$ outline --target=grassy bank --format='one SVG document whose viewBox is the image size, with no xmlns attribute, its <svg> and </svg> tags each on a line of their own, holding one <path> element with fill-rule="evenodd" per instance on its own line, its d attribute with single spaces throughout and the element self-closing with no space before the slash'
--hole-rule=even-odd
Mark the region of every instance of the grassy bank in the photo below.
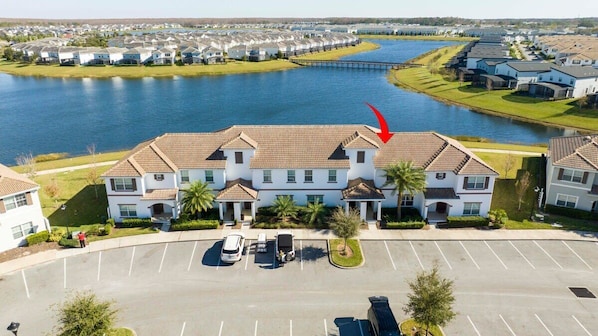
<svg viewBox="0 0 598 336">
<path fill-rule="evenodd" d="M 176 66 L 106 66 L 102 67 L 86 66 L 68 66 L 64 67 L 57 65 L 33 65 L 8 62 L 4 61 L 0 62 L 0 72 L 21 76 L 61 77 L 66 78 L 109 78 L 114 77 L 131 78 L 154 77 L 169 77 L 178 76 L 189 77 L 263 72 L 278 71 L 296 68 L 299 66 L 285 60 L 271 60 L 273 61 L 255 62 L 232 61 L 221 65 L 198 65 Z M 377 44 L 370 42 L 364 42 L 357 46 L 302 56 L 307 58 L 332 59 L 378 48 Z"/>
<path fill-rule="evenodd" d="M 468 42 L 480 39 L 479 38 L 469 37 L 460 37 L 448 36 L 432 35 L 428 36 L 424 35 L 417 36 L 405 35 L 380 35 L 368 34 L 358 35 L 362 39 L 373 39 L 396 40 L 411 40 L 434 41 L 447 41 Z"/>
<path fill-rule="evenodd" d="M 94 158 L 88 155 L 84 156 L 69 157 L 62 159 L 49 161 L 39 162 L 35 164 L 36 171 L 40 171 L 81 165 L 90 164 L 93 162 Z M 95 155 L 95 162 L 101 162 L 112 161 L 121 159 L 121 158 L 130 151 L 118 151 L 114 152 L 100 153 Z M 14 166 L 13 169 L 18 172 L 21 173 L 25 172 L 25 168 L 18 166 Z"/>
<path fill-rule="evenodd" d="M 510 90 L 501 90 L 489 91 L 483 88 L 472 87 L 466 83 L 461 83 L 457 81 L 449 81 L 436 71 L 463 47 L 461 46 L 450 46 L 429 54 L 417 59 L 417 63 L 425 64 L 426 67 L 397 70 L 390 71 L 388 78 L 390 82 L 398 86 L 427 94 L 443 102 L 468 107 L 480 112 L 552 126 L 572 128 L 589 131 L 598 131 L 598 120 L 595 116 L 597 110 L 580 109 L 575 101 L 570 99 L 557 101 L 548 101 L 517 94 Z"/>
</svg>

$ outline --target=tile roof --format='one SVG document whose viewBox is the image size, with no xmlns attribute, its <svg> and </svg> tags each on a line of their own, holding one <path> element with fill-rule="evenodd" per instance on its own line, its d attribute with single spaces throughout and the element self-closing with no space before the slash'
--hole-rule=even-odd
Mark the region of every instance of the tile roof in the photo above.
<svg viewBox="0 0 598 336">
<path fill-rule="evenodd" d="M 458 174 L 496 174 L 495 171 L 457 141 L 433 132 L 412 132 L 396 133 L 385 145 L 377 136 L 378 129 L 365 125 L 296 125 L 292 126 L 265 125 L 261 126 L 234 126 L 210 133 L 168 133 L 139 145 L 102 176 L 139 176 L 145 173 L 167 172 L 179 169 L 225 169 L 227 163 L 221 148 L 256 148 L 255 152 L 250 161 L 250 169 L 347 169 L 351 166 L 343 148 L 378 148 L 373 164 L 378 168 L 402 160 L 410 160 L 427 171 L 450 170 Z"/>
<path fill-rule="evenodd" d="M 459 199 L 460 197 L 456 195 L 456 194 L 453 188 L 427 188 L 424 192 L 424 197 L 427 199 Z"/>
<path fill-rule="evenodd" d="M 362 200 L 367 199 L 386 199 L 380 189 L 376 188 L 373 180 L 367 180 L 360 178 L 348 181 L 348 187 L 342 191 L 343 199 L 351 200 L 352 199 L 358 199 Z"/>
<path fill-rule="evenodd" d="M 598 135 L 580 135 L 576 136 L 571 136 L 557 137 L 550 139 L 549 146 L 549 155 L 553 165 L 590 171 L 598 171 Z"/>
<path fill-rule="evenodd" d="M 577 78 L 591 78 L 598 77 L 598 69 L 596 69 L 591 66 L 560 66 L 552 65 L 552 69 L 570 76 Z"/>
<path fill-rule="evenodd" d="M 176 200 L 177 196 L 178 190 L 177 188 L 174 188 L 170 189 L 149 189 L 141 198 L 141 200 Z"/>
<path fill-rule="evenodd" d="M 221 190 L 216 197 L 217 200 L 256 200 L 258 195 L 258 191 L 254 190 L 252 186 L 250 181 L 239 179 L 232 181 L 228 181 L 225 188 L 226 189 Z"/>
<path fill-rule="evenodd" d="M 4 196 L 10 195 L 35 189 L 39 187 L 36 183 L 11 169 L 5 166 L 0 164 L 0 199 Z"/>
</svg>

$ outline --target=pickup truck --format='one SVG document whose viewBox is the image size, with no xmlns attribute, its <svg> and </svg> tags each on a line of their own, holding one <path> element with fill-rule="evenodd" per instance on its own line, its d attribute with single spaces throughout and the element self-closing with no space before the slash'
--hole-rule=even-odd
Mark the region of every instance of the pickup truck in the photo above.
<svg viewBox="0 0 598 336">
<path fill-rule="evenodd" d="M 294 238 L 293 234 L 287 230 L 277 232 L 276 241 L 276 257 L 278 261 L 283 263 L 285 262 L 295 260 Z"/>
</svg>

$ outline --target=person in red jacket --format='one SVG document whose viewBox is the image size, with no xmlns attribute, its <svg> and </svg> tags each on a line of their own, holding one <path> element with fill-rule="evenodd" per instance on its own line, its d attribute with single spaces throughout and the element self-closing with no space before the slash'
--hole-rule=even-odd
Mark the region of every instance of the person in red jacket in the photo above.
<svg viewBox="0 0 598 336">
<path fill-rule="evenodd" d="M 80 247 L 82 248 L 86 247 L 86 237 L 84 232 L 82 230 L 78 235 L 78 239 L 80 243 Z"/>
</svg>

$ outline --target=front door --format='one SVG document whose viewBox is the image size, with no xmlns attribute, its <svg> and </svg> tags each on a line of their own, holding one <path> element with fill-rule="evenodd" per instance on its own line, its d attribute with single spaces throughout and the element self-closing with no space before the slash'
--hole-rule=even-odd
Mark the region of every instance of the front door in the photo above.
<svg viewBox="0 0 598 336">
<path fill-rule="evenodd" d="M 436 208 L 436 212 L 439 213 L 445 213 L 446 211 L 446 203 L 439 202 L 441 203 L 437 203 Z"/>
<path fill-rule="evenodd" d="M 153 211 L 154 215 L 164 214 L 164 205 L 162 204 L 156 204 L 154 205 L 153 206 Z"/>
</svg>

